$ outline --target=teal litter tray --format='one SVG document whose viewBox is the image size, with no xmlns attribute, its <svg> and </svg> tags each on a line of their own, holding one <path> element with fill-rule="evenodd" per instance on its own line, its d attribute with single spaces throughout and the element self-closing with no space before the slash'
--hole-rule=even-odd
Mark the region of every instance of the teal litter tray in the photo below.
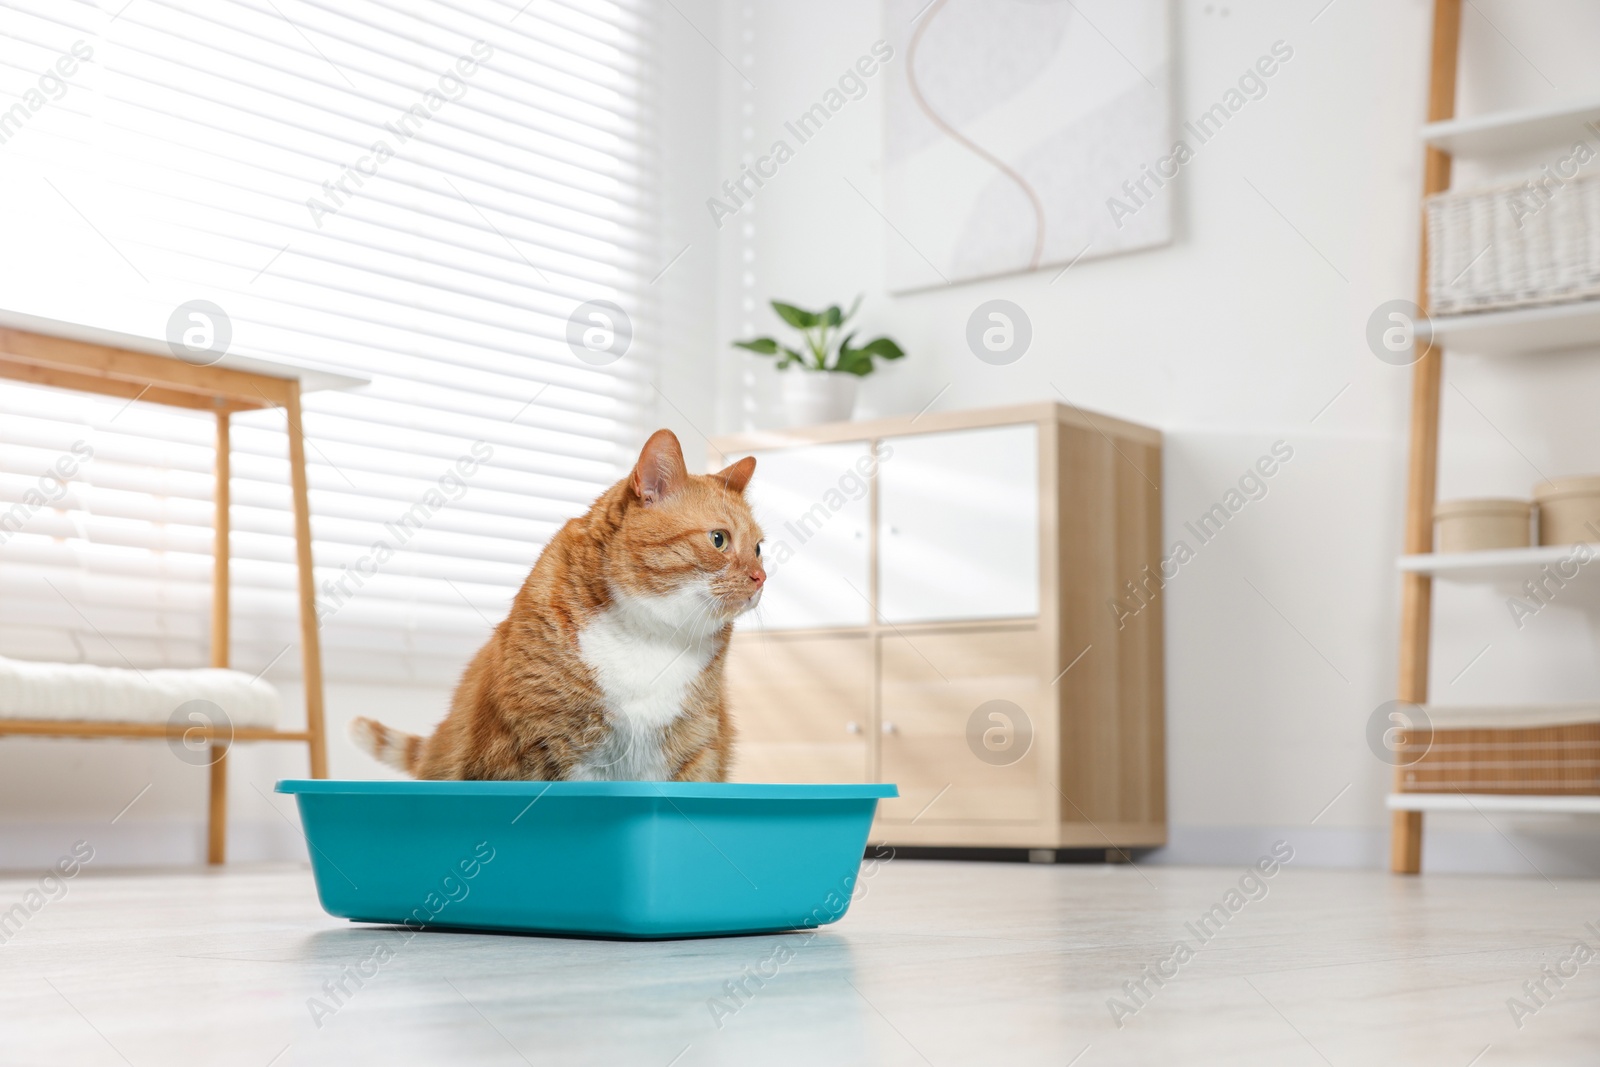
<svg viewBox="0 0 1600 1067">
<path fill-rule="evenodd" d="M 321 904 L 329 914 L 361 922 L 621 938 L 652 939 L 773 932 L 832 923 L 843 916 L 851 899 L 878 799 L 899 796 L 893 784 L 825 785 L 618 782 L 388 781 L 283 780 L 275 790 L 296 796 Z"/>
</svg>

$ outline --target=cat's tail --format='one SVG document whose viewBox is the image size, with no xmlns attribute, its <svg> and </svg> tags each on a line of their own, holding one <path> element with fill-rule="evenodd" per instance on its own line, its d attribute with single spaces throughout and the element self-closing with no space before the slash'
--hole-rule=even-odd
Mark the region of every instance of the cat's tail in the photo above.
<svg viewBox="0 0 1600 1067">
<path fill-rule="evenodd" d="M 423 740 L 421 736 L 392 729 L 372 719 L 358 716 L 350 724 L 350 735 L 357 746 L 382 763 L 409 774 L 416 775 L 420 764 Z"/>
</svg>

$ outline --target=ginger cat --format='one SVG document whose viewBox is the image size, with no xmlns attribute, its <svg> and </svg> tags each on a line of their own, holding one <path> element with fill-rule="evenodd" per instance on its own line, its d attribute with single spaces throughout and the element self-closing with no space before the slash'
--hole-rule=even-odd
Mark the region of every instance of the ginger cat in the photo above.
<svg viewBox="0 0 1600 1067">
<path fill-rule="evenodd" d="M 352 721 L 351 733 L 358 746 L 385 763 L 423 779 L 726 781 L 735 733 L 724 700 L 724 663 L 734 618 L 758 604 L 767 577 L 760 557 L 762 535 L 742 494 L 756 466 L 750 457 L 706 477 L 688 474 L 677 437 L 662 428 L 647 441 L 632 472 L 600 496 L 585 516 L 568 521 L 545 547 L 504 620 L 468 666 L 455 692 L 450 712 L 430 738 L 399 732 L 364 717 Z"/>
</svg>

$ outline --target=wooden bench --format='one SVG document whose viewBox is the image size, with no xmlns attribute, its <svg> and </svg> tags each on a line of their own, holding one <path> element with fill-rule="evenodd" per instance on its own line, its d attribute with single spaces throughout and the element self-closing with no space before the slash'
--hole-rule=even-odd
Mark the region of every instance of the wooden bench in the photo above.
<svg viewBox="0 0 1600 1067">
<path fill-rule="evenodd" d="M 229 667 L 229 597 L 230 417 L 235 412 L 282 406 L 286 412 L 296 555 L 306 718 L 304 730 L 250 727 L 186 726 L 181 732 L 188 741 L 214 742 L 209 772 L 208 863 L 221 864 L 226 858 L 227 745 L 232 741 L 275 741 L 307 744 L 311 777 L 327 777 L 322 670 L 314 596 L 314 579 L 301 399 L 303 388 L 348 388 L 365 383 L 361 379 L 262 359 L 227 356 L 208 366 L 181 360 L 156 340 L 0 311 L 0 378 L 52 387 L 213 412 L 216 420 L 215 543 L 210 660 L 213 667 Z M 168 738 L 173 728 L 164 723 L 5 718 L 0 708 L 0 735 L 90 738 Z"/>
</svg>

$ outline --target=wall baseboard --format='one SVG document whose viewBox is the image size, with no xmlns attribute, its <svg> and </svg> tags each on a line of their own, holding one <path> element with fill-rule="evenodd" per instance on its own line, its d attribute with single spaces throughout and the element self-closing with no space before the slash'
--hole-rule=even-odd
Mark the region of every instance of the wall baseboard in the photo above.
<svg viewBox="0 0 1600 1067">
<path fill-rule="evenodd" d="M 71 851 L 76 842 L 84 841 L 94 848 L 93 858 L 84 868 L 87 872 L 114 868 L 183 867 L 204 866 L 206 857 L 206 827 L 204 821 L 133 821 L 110 825 L 103 821 L 62 821 L 0 823 L 0 870 L 21 877 L 32 871 L 43 872 Z M 229 862 L 247 863 L 308 861 L 307 847 L 298 829 L 280 821 L 243 821 L 230 824 L 228 838 Z"/>
<path fill-rule="evenodd" d="M 1438 815 L 1426 821 L 1422 869 L 1428 873 L 1514 875 L 1554 877 L 1600 877 L 1600 820 L 1579 817 L 1542 820 L 1500 820 L 1498 827 L 1458 825 L 1454 819 Z M 1137 862 L 1160 865 L 1208 866 L 1252 864 L 1278 841 L 1287 841 L 1295 850 L 1295 868 L 1388 869 L 1388 829 L 1302 826 L 1271 827 L 1249 826 L 1171 826 L 1168 845 L 1140 856 Z"/>
</svg>

